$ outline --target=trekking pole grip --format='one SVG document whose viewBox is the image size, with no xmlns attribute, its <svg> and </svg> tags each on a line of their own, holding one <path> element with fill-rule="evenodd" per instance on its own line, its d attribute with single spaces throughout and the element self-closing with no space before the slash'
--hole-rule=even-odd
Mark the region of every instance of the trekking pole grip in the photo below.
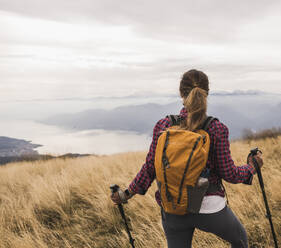
<svg viewBox="0 0 281 248">
<path fill-rule="evenodd" d="M 120 187 L 116 184 L 112 184 L 110 187 L 112 194 L 116 193 L 118 191 Z"/>
<path fill-rule="evenodd" d="M 258 152 L 262 153 L 261 152 L 258 148 L 255 148 L 251 150 L 249 156 L 252 156 L 252 160 L 255 168 L 258 173 L 260 171 L 260 167 L 255 157 L 253 156 L 255 156 L 259 153 Z"/>
</svg>

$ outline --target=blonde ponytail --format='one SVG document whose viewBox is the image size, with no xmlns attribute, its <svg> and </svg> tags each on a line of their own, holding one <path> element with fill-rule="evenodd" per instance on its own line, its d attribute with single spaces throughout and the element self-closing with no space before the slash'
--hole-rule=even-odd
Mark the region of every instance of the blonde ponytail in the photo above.
<svg viewBox="0 0 281 248">
<path fill-rule="evenodd" d="M 192 131 L 198 130 L 205 120 L 207 116 L 207 98 L 209 90 L 209 81 L 207 76 L 204 72 L 193 69 L 184 73 L 180 82 L 179 90 L 180 92 L 180 96 L 182 97 L 184 106 L 187 111 L 187 117 L 186 121 L 182 122 L 180 128 L 183 128 Z"/>
<path fill-rule="evenodd" d="M 207 117 L 207 99 L 208 93 L 207 91 L 203 89 L 198 87 L 194 87 L 190 92 L 187 97 L 183 98 L 183 103 L 188 113 L 188 115 L 186 121 L 183 125 L 183 128 L 192 131 L 194 131 L 200 127 L 203 123 Z"/>
</svg>

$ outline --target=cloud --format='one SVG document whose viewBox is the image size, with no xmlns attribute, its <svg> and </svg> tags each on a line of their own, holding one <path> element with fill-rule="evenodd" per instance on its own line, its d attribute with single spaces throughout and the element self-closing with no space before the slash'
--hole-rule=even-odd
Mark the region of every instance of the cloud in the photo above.
<svg viewBox="0 0 281 248">
<path fill-rule="evenodd" d="M 280 19 L 276 14 L 279 4 L 262 0 L 255 3 L 239 0 L 234 3 L 220 0 L 208 1 L 177 1 L 172 3 L 168 0 L 144 1 L 83 0 L 79 1 L 69 0 L 54 1 L 32 0 L 12 1 L 0 0 L 0 72 L 1 76 L 0 95 L 2 99 L 13 99 L 24 100 L 38 98 L 70 98 L 74 96 L 88 98 L 95 96 L 125 96 L 132 93 L 149 92 L 163 94 L 173 94 L 178 92 L 178 82 L 183 72 L 191 68 L 196 68 L 204 71 L 209 75 L 213 90 L 220 90 L 251 89 L 281 92 L 279 84 L 281 55 L 275 51 L 280 50 L 281 39 L 275 31 Z"/>
<path fill-rule="evenodd" d="M 82 23 L 94 21 L 110 25 L 131 26 L 138 33 L 144 33 L 156 38 L 161 38 L 165 37 L 171 40 L 187 40 L 191 42 L 208 42 L 231 41 L 235 33 L 245 24 L 254 20 L 262 19 L 271 12 L 272 12 L 278 3 L 261 0 L 254 3 L 250 1 L 236 0 L 235 3 L 222 0 L 207 1 L 203 0 L 192 1 L 180 0 L 172 3 L 168 0 L 142 1 L 138 0 L 134 1 L 125 0 L 121 2 L 113 0 L 106 0 L 102 1 L 94 0 L 82 0 L 78 1 L 74 0 L 47 1 L 41 0 L 27 0 L 19 1 L 1 0 L 0 5 L 2 10 L 45 19 L 74 23 L 78 22 Z"/>
</svg>

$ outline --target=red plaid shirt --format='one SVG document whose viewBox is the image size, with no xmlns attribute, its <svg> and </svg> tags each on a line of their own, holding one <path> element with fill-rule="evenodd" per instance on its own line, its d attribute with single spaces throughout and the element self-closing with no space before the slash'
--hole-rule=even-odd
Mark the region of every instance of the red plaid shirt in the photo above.
<svg viewBox="0 0 281 248">
<path fill-rule="evenodd" d="M 254 172 L 254 168 L 248 164 L 241 166 L 235 166 L 235 165 L 231 157 L 229 139 L 228 140 L 229 133 L 228 128 L 218 120 L 212 121 L 207 130 L 209 134 L 211 142 L 209 155 L 207 163 L 207 168 L 210 168 L 209 182 L 215 184 L 222 185 L 222 179 L 234 184 L 238 183 L 251 184 Z M 162 132 L 171 126 L 170 120 L 167 116 L 166 118 L 159 120 L 156 124 L 153 131 L 153 136 L 149 151 L 147 155 L 145 164 L 143 166 L 129 186 L 130 190 L 138 194 L 144 195 L 156 177 L 154 164 L 155 152 L 158 138 Z M 212 193 L 212 195 L 218 195 L 222 196 L 226 195 L 222 186 L 219 191 Z M 161 206 L 161 200 L 159 190 L 155 194 L 157 203 Z M 187 113 L 184 107 L 179 114 L 183 117 L 181 118 L 186 118 Z"/>
</svg>

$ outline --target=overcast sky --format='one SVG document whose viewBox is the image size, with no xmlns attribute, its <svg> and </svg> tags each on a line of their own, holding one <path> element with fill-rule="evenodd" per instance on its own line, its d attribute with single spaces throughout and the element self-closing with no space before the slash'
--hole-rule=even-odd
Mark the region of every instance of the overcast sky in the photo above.
<svg viewBox="0 0 281 248">
<path fill-rule="evenodd" d="M 184 71 L 195 67 L 204 71 L 209 75 L 212 91 L 255 90 L 281 93 L 281 28 L 281 1 L 258 0 L 252 1 L 238 0 L 234 1 L 216 0 L 181 0 L 177 1 L 159 0 L 150 1 L 140 0 L 30 0 L 0 0 L 0 101 L 45 99 L 84 98 L 99 96 L 121 96 L 133 94 L 177 94 L 179 79 Z"/>
</svg>

